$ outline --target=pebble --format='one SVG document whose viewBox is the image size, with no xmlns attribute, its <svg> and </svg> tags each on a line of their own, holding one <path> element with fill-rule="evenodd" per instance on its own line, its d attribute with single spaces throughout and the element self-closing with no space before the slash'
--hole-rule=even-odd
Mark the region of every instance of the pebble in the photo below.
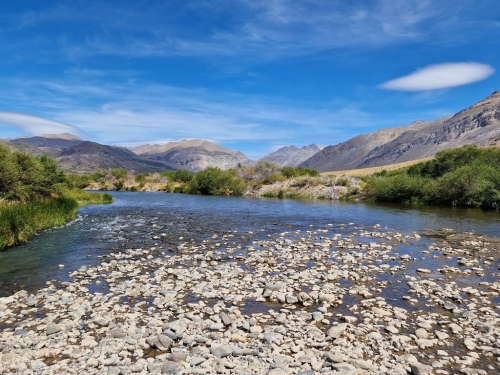
<svg viewBox="0 0 500 375">
<path fill-rule="evenodd" d="M 33 294 L 23 291 L 0 299 L 0 375 L 9 373 L 66 374 L 74 373 L 129 374 L 165 373 L 194 374 L 220 373 L 225 374 L 386 374 L 479 374 L 498 373 L 500 369 L 498 338 L 500 334 L 500 312 L 494 298 L 500 296 L 500 284 L 491 272 L 498 259 L 496 252 L 477 241 L 478 250 L 470 253 L 466 245 L 419 245 L 412 241 L 425 241 L 411 233 L 406 235 L 380 228 L 348 229 L 343 226 L 339 234 L 309 227 L 305 231 L 260 235 L 245 232 L 245 244 L 231 232 L 218 234 L 201 242 L 191 241 L 186 231 L 168 254 L 165 247 L 171 234 L 151 233 L 158 241 L 154 248 L 119 250 L 101 258 L 98 266 L 89 266 L 70 272 L 71 281 L 57 287 L 53 283 Z M 413 244 L 412 254 L 400 254 L 398 248 L 406 241 Z M 435 267 L 426 261 L 425 268 L 419 267 L 421 256 L 438 259 Z M 98 281 L 106 293 L 93 292 Z M 406 267 L 417 270 L 417 274 L 406 271 Z M 458 260 L 462 268 L 454 268 Z"/>
</svg>

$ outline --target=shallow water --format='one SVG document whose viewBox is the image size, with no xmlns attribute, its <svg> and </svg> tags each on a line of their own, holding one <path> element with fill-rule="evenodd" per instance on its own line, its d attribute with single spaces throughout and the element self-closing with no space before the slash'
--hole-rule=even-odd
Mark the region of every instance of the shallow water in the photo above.
<svg viewBox="0 0 500 375">
<path fill-rule="evenodd" d="M 68 273 L 85 265 L 93 266 L 99 263 L 106 254 L 131 248 L 153 247 L 161 241 L 152 237 L 160 233 L 167 233 L 160 245 L 172 250 L 182 242 L 200 242 L 210 238 L 215 234 L 221 235 L 235 232 L 232 242 L 243 247 L 251 245 L 253 240 L 265 239 L 283 232 L 306 231 L 331 225 L 333 232 L 354 234 L 362 228 L 368 230 L 378 223 L 383 231 L 401 232 L 405 235 L 417 233 L 423 236 L 420 241 L 399 245 L 397 252 L 420 257 L 421 251 L 433 242 L 439 240 L 439 234 L 433 235 L 432 231 L 448 228 L 461 232 L 471 232 L 492 237 L 500 236 L 499 212 L 450 208 L 411 208 L 400 206 L 318 201 L 302 201 L 223 197 L 213 197 L 158 193 L 118 193 L 114 192 L 114 204 L 83 207 L 79 212 L 77 219 L 64 227 L 51 229 L 35 236 L 27 243 L 0 253 L 0 296 L 5 296 L 22 289 L 33 292 L 42 287 L 50 280 L 60 282 L 68 280 Z M 417 267 L 436 267 L 435 260 L 428 256 Z M 452 264 L 457 261 L 442 258 L 439 262 Z M 360 237 L 355 240 L 370 242 L 370 238 Z"/>
</svg>

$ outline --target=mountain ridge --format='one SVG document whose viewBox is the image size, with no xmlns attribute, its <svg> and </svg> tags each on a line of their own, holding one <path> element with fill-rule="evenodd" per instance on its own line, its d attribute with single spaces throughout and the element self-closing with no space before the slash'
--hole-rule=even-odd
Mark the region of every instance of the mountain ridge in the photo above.
<svg viewBox="0 0 500 375">
<path fill-rule="evenodd" d="M 495 91 L 491 95 L 451 116 L 447 116 L 433 121 L 418 121 L 405 126 L 383 129 L 357 136 L 339 144 L 326 147 L 301 164 L 301 166 L 316 169 L 322 172 L 374 167 L 415 160 L 434 156 L 437 152 L 450 148 L 459 147 L 466 144 L 474 144 L 482 147 L 496 145 L 500 142 L 500 91 Z"/>
<path fill-rule="evenodd" d="M 286 146 L 282 147 L 276 151 L 268 154 L 257 160 L 260 161 L 264 161 L 271 162 L 277 164 L 281 166 L 289 166 L 296 167 L 308 159 L 316 153 L 320 151 L 324 147 L 318 146 L 315 144 L 311 144 L 300 148 L 294 145 L 290 146 Z"/>
<path fill-rule="evenodd" d="M 381 129 L 368 133 L 359 135 L 339 144 L 327 146 L 314 153 L 319 146 L 313 144 L 301 147 L 293 146 L 286 146 L 257 160 L 270 161 L 280 165 L 299 166 L 315 169 L 321 172 L 336 171 L 375 167 L 431 157 L 441 150 L 472 144 L 482 147 L 500 144 L 500 91 L 495 91 L 491 95 L 456 113 L 433 121 L 415 121 L 407 125 Z M 37 155 L 48 154 L 56 159 L 63 170 L 75 173 L 90 173 L 103 168 L 125 168 L 140 172 L 149 172 L 170 169 L 184 169 L 195 172 L 210 167 L 225 169 L 248 165 L 255 163 L 238 150 L 230 149 L 203 139 L 186 139 L 182 141 L 151 145 L 147 144 L 128 149 L 121 147 L 103 145 L 95 142 L 85 141 L 73 135 L 65 134 L 47 134 L 36 136 L 2 140 L 3 144 Z M 301 160 L 307 152 L 312 153 L 306 160 Z"/>
</svg>

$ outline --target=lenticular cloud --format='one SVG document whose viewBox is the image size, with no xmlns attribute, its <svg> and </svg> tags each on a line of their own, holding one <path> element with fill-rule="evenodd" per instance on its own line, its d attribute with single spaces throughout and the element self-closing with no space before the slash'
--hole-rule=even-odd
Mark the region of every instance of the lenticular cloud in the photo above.
<svg viewBox="0 0 500 375">
<path fill-rule="evenodd" d="M 378 87 L 389 90 L 408 91 L 424 91 L 448 88 L 464 85 L 483 80 L 490 76 L 494 73 L 494 69 L 489 65 L 471 62 L 463 63 L 447 63 L 432 65 L 422 68 L 406 76 L 394 79 L 384 83 Z"/>
<path fill-rule="evenodd" d="M 14 126 L 32 134 L 50 133 L 48 134 L 67 133 L 77 134 L 81 133 L 78 128 L 71 125 L 35 116 L 20 113 L 0 111 L 0 124 L 2 123 Z"/>
</svg>

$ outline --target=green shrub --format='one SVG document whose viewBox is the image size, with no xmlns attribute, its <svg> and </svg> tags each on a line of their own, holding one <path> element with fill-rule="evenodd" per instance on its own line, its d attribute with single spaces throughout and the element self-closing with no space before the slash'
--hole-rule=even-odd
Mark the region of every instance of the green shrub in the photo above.
<svg viewBox="0 0 500 375">
<path fill-rule="evenodd" d="M 246 188 L 246 185 L 242 178 L 233 170 L 223 170 L 216 168 L 209 167 L 203 171 L 197 172 L 187 186 L 186 191 L 193 194 L 212 195 L 226 195 L 228 194 L 236 196 L 242 195 Z"/>
<path fill-rule="evenodd" d="M 460 148 L 443 151 L 437 154 L 435 159 L 406 168 L 381 174 L 375 174 L 365 179 L 367 195 L 378 201 L 405 202 L 420 202 L 428 204 L 446 205 L 495 209 L 500 208 L 500 148 L 486 148 L 482 149 L 475 146 L 465 146 Z"/>
<path fill-rule="evenodd" d="M 352 185 L 347 177 L 341 177 L 337 179 L 335 183 L 336 186 L 341 186 L 348 187 L 348 188 Z"/>
<path fill-rule="evenodd" d="M 171 173 L 168 178 L 172 181 L 176 182 L 187 183 L 191 182 L 193 178 L 194 174 L 188 171 L 184 170 L 178 170 L 176 171 Z"/>
<path fill-rule="evenodd" d="M 110 171 L 111 176 L 112 176 L 117 179 L 124 179 L 126 178 L 128 174 L 128 170 L 124 168 L 115 168 Z"/>
<path fill-rule="evenodd" d="M 318 171 L 313 169 L 301 167 L 296 167 L 286 166 L 281 169 L 282 174 L 288 178 L 306 176 L 314 177 L 318 177 L 320 174 Z"/>
<path fill-rule="evenodd" d="M 285 181 L 286 179 L 286 177 L 284 175 L 280 174 L 273 174 L 268 176 L 263 180 L 263 184 L 268 185 L 278 182 Z"/>
<path fill-rule="evenodd" d="M 142 187 L 145 185 L 148 174 L 146 173 L 140 173 L 135 175 L 134 180 L 137 183 Z"/>
<path fill-rule="evenodd" d="M 122 180 L 118 180 L 113 183 L 115 190 L 119 191 L 123 190 L 124 186 L 124 182 Z"/>
<path fill-rule="evenodd" d="M 71 174 L 67 174 L 66 177 L 66 185 L 70 188 L 83 189 L 90 185 L 91 180 L 90 176 Z"/>
<path fill-rule="evenodd" d="M 55 160 L 47 156 L 36 157 L 20 151 L 16 151 L 12 152 L 4 146 L 0 145 L 0 199 L 25 201 L 46 198 L 58 193 L 65 182 L 65 177 L 62 171 L 59 169 Z"/>
</svg>

